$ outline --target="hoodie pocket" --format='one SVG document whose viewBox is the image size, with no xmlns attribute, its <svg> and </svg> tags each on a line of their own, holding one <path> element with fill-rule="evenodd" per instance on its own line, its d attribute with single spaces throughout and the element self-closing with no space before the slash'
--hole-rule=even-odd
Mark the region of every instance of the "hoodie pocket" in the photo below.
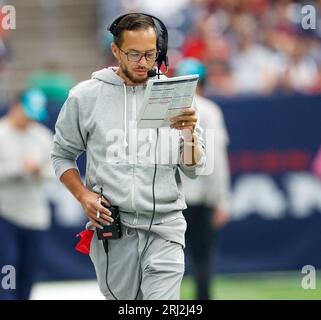
<svg viewBox="0 0 321 320">
<path fill-rule="evenodd" d="M 130 197 L 130 187 L 129 180 L 130 174 L 132 170 L 132 166 L 128 164 L 122 163 L 117 164 L 103 163 L 105 164 L 100 164 L 96 172 L 97 176 L 97 185 L 98 189 L 103 186 L 103 192 L 105 196 L 111 203 L 113 205 L 119 206 L 123 210 L 131 210 Z"/>
<path fill-rule="evenodd" d="M 158 165 L 155 180 L 155 200 L 157 205 L 169 204 L 176 201 L 179 197 L 179 192 L 177 184 L 175 178 L 175 168 L 170 166 Z M 144 211 L 148 211 L 152 210 L 153 202 L 153 195 L 152 190 L 154 171 L 154 165 L 149 165 L 145 166 L 136 166 L 136 173 L 135 177 L 136 181 L 137 197 L 139 209 Z"/>
</svg>

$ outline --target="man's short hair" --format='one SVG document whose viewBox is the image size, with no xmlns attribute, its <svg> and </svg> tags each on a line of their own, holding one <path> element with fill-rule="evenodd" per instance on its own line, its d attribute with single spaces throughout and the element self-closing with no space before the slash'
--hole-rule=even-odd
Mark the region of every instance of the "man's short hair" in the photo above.
<svg viewBox="0 0 321 320">
<path fill-rule="evenodd" d="M 121 19 L 116 28 L 114 34 L 114 43 L 120 48 L 122 44 L 123 39 L 122 34 L 123 36 L 124 31 L 127 31 L 154 28 L 155 32 L 157 36 L 157 31 L 156 26 L 152 18 L 143 14 L 137 13 L 132 13 L 134 14 L 129 14 L 123 18 Z"/>
</svg>

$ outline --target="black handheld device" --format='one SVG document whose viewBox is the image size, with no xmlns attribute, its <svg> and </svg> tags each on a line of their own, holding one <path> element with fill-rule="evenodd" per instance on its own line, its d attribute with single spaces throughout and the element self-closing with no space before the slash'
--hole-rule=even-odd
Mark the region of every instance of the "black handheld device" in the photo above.
<svg viewBox="0 0 321 320">
<path fill-rule="evenodd" d="M 119 208 L 118 206 L 108 206 L 101 202 L 101 205 L 108 209 L 111 213 L 111 217 L 112 217 L 114 221 L 110 224 L 98 222 L 102 227 L 103 225 L 103 229 L 97 228 L 97 235 L 99 240 L 118 239 L 122 237 L 122 233 L 120 217 Z"/>
<path fill-rule="evenodd" d="M 111 216 L 114 220 L 114 222 L 113 222 L 108 225 L 104 223 L 99 222 L 99 224 L 103 226 L 103 229 L 101 229 L 97 228 L 97 235 L 99 240 L 112 239 L 117 239 L 121 238 L 122 234 L 119 210 L 117 206 L 112 206 L 108 207 L 103 204 L 102 205 L 104 206 L 112 213 Z"/>
</svg>

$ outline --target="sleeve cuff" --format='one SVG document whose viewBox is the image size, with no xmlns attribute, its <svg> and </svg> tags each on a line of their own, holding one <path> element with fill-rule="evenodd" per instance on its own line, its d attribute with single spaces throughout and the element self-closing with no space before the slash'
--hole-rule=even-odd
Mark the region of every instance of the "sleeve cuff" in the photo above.
<svg viewBox="0 0 321 320">
<path fill-rule="evenodd" d="M 79 172 L 78 166 L 72 161 L 68 162 L 67 164 L 67 162 L 60 166 L 55 171 L 57 178 L 58 176 L 59 181 L 60 179 L 64 172 L 65 172 L 70 169 L 75 169 Z"/>
<path fill-rule="evenodd" d="M 203 168 L 205 166 L 206 158 L 205 154 L 203 153 L 202 157 L 199 160 L 195 165 L 187 165 L 183 162 L 182 155 L 181 153 L 180 162 L 181 162 L 180 164 L 184 170 L 189 171 L 193 171 L 198 168 Z"/>
</svg>

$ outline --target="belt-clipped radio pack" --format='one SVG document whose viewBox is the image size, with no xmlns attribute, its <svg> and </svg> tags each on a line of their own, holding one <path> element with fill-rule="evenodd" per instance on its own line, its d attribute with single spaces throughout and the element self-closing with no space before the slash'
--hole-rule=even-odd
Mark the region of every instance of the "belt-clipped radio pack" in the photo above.
<svg viewBox="0 0 321 320">
<path fill-rule="evenodd" d="M 99 240 L 112 239 L 118 239 L 122 237 L 122 233 L 120 215 L 118 206 L 108 206 L 101 202 L 101 205 L 108 209 L 111 213 L 111 217 L 112 217 L 114 221 L 113 222 L 108 224 L 106 223 L 99 222 L 100 225 L 103 226 L 103 229 L 97 228 L 97 235 Z"/>
<path fill-rule="evenodd" d="M 99 222 L 99 224 L 103 226 L 103 229 L 101 229 L 97 228 L 97 235 L 99 240 L 112 239 L 117 239 L 121 238 L 122 234 L 120 218 L 119 209 L 117 206 L 111 206 L 109 207 L 102 204 L 105 207 L 112 213 L 111 216 L 114 220 L 113 222 L 108 225 L 109 224 Z"/>
</svg>

